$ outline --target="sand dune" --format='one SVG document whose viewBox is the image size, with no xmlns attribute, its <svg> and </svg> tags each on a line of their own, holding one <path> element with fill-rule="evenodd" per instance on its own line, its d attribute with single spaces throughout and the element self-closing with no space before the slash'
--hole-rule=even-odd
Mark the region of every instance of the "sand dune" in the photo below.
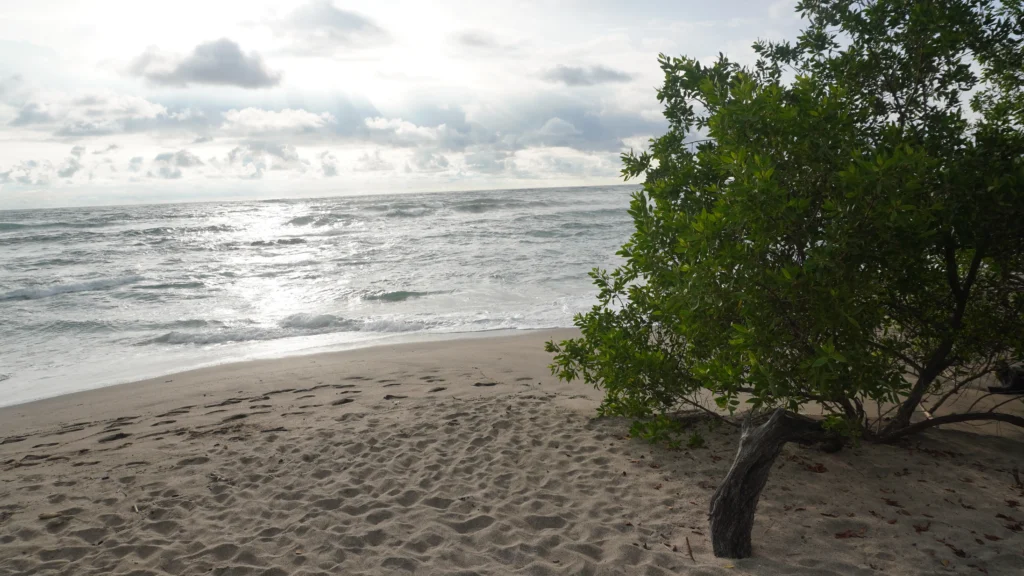
<svg viewBox="0 0 1024 576">
<path fill-rule="evenodd" d="M 713 558 L 706 534 L 708 500 L 732 459 L 738 433 L 727 425 L 706 432 L 706 448 L 671 451 L 626 438 L 628 422 L 591 418 L 599 396 L 593 390 L 556 383 L 547 374 L 540 344 L 549 334 L 419 344 L 221 367 L 0 410 L 0 574 L 256 574 L 1014 574 L 1024 571 L 1023 492 L 1012 485 L 1011 467 L 1024 467 L 1022 444 L 1013 438 L 977 437 L 957 431 L 928 434 L 900 447 L 863 446 L 831 455 L 791 444 L 785 448 L 762 499 L 754 533 L 755 557 L 739 562 Z"/>
</svg>

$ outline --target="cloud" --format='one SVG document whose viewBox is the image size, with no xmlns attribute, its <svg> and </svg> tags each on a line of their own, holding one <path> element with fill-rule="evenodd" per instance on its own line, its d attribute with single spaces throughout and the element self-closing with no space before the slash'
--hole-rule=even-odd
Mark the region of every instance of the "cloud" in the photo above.
<svg viewBox="0 0 1024 576">
<path fill-rule="evenodd" d="M 48 186 L 53 178 L 54 170 L 52 164 L 48 161 L 40 161 L 30 160 L 20 162 L 12 166 L 6 171 L 0 173 L 0 184 L 16 184 L 24 186 Z"/>
<path fill-rule="evenodd" d="M 182 177 L 183 173 L 181 168 L 189 168 L 203 165 L 203 163 L 197 156 L 186 150 L 183 149 L 176 152 L 170 152 L 158 154 L 154 159 L 153 164 L 153 169 L 155 173 L 151 170 L 148 175 L 166 179 L 177 179 Z"/>
<path fill-rule="evenodd" d="M 295 54 L 311 56 L 331 56 L 341 49 L 351 50 L 381 45 L 389 42 L 392 38 L 385 30 L 369 19 L 357 13 L 337 8 L 331 0 L 313 0 L 295 10 L 283 19 L 270 24 L 276 34 L 286 38 L 290 44 L 286 51 Z"/>
<path fill-rule="evenodd" d="M 372 117 L 364 119 L 365 126 L 369 129 L 371 141 L 385 143 L 394 146 L 413 146 L 426 142 L 435 142 L 439 139 L 440 135 L 447 128 L 443 124 L 437 127 L 431 127 L 419 126 L 413 123 L 397 118 Z"/>
<path fill-rule="evenodd" d="M 136 59 L 128 68 L 129 73 L 159 85 L 185 87 L 193 84 L 234 86 L 249 89 L 275 87 L 281 82 L 281 74 L 268 69 L 260 55 L 255 52 L 244 53 L 238 44 L 225 38 L 198 45 L 189 55 L 180 58 L 161 54 L 154 48 L 150 48 Z"/>
<path fill-rule="evenodd" d="M 488 174 L 494 174 L 503 172 L 516 170 L 516 164 L 514 158 L 514 153 L 497 150 L 482 150 L 466 154 L 465 161 L 467 168 L 473 171 Z"/>
<path fill-rule="evenodd" d="M 421 172 L 436 172 L 443 171 L 449 168 L 450 164 L 449 160 L 443 155 L 435 153 L 425 149 L 418 149 L 413 154 L 406 166 L 407 171 L 415 170 Z"/>
<path fill-rule="evenodd" d="M 14 120 L 8 124 L 15 127 L 26 126 L 36 124 L 42 124 L 51 122 L 55 119 L 44 103 L 36 102 L 29 102 L 22 106 Z"/>
<path fill-rule="evenodd" d="M 51 131 L 59 136 L 71 136 L 75 137 L 147 130 L 159 123 L 176 124 L 190 119 L 177 114 L 170 114 L 165 107 L 140 97 L 107 92 L 105 93 L 81 94 L 50 93 L 35 95 L 22 105 L 15 118 L 9 124 L 14 127 Z"/>
<path fill-rule="evenodd" d="M 630 74 L 599 65 L 587 67 L 577 67 L 560 65 L 546 71 L 542 75 L 543 79 L 550 82 L 564 84 L 568 86 L 589 86 L 606 83 L 623 83 L 629 81 L 634 77 Z"/>
<path fill-rule="evenodd" d="M 251 141 L 236 147 L 229 151 L 224 162 L 219 165 L 220 170 L 227 175 L 248 179 L 260 179 L 269 171 L 280 171 L 293 170 L 299 172 L 305 172 L 309 166 L 309 162 L 301 159 L 295 146 L 271 142 Z"/>
<path fill-rule="evenodd" d="M 71 149 L 70 154 L 61 167 L 57 172 L 57 176 L 61 178 L 70 178 L 72 177 L 83 168 L 83 166 L 80 160 L 85 152 L 85 147 L 77 145 Z"/>
<path fill-rule="evenodd" d="M 451 38 L 455 45 L 463 51 L 469 53 L 487 55 L 511 55 L 519 52 L 522 47 L 520 44 L 507 43 L 500 41 L 497 37 L 490 33 L 478 30 L 467 30 L 454 34 Z"/>
<path fill-rule="evenodd" d="M 356 171 L 365 172 L 369 172 L 390 171 L 394 169 L 393 165 L 381 156 L 380 150 L 375 150 L 373 154 L 365 153 L 358 158 L 355 168 Z"/>
<path fill-rule="evenodd" d="M 334 177 L 338 175 L 338 159 L 328 151 L 323 151 L 319 157 L 321 161 L 321 170 L 324 177 Z"/>
<path fill-rule="evenodd" d="M 192 142 L 192 144 L 201 144 L 211 142 L 215 139 L 208 135 L 203 135 L 195 138 Z"/>
<path fill-rule="evenodd" d="M 143 156 L 137 156 L 131 158 L 129 162 L 128 171 L 131 172 L 140 172 L 143 166 L 144 160 Z"/>
<path fill-rule="evenodd" d="M 300 109 L 286 109 L 279 111 L 273 111 L 250 107 L 241 110 L 233 109 L 229 110 L 223 114 L 225 121 L 223 128 L 231 132 L 247 134 L 278 132 L 308 132 L 317 130 L 335 122 L 334 116 L 327 112 L 318 114 Z"/>
<path fill-rule="evenodd" d="M 120 149 L 120 146 L 117 144 L 110 144 L 105 148 L 100 150 L 96 150 L 91 153 L 94 155 L 102 155 Z"/>
</svg>

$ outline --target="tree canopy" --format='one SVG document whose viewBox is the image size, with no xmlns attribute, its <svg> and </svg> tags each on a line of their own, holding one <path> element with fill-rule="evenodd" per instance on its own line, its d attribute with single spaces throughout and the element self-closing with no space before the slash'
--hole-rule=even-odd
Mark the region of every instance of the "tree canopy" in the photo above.
<svg viewBox="0 0 1024 576">
<path fill-rule="evenodd" d="M 629 208 L 636 229 L 620 251 L 625 263 L 611 271 L 593 271 L 599 304 L 574 319 L 583 336 L 549 345 L 558 377 L 599 385 L 607 392 L 602 411 L 641 419 L 671 412 L 710 393 L 721 408 L 821 405 L 829 415 L 827 425 L 843 432 L 890 439 L 918 429 L 910 418 L 925 400 L 934 411 L 1001 364 L 1021 359 L 1024 348 L 1024 11 L 1021 0 L 803 0 L 797 7 L 808 26 L 794 42 L 755 42 L 756 64 L 744 67 L 721 55 L 707 66 L 694 58 L 659 56 L 665 84 L 657 92 L 670 128 L 644 152 L 624 154 L 624 177 L 644 179 Z M 995 410 L 958 419 L 994 418 L 1024 426 L 1024 418 Z M 644 423 L 649 433 L 661 420 Z"/>
</svg>

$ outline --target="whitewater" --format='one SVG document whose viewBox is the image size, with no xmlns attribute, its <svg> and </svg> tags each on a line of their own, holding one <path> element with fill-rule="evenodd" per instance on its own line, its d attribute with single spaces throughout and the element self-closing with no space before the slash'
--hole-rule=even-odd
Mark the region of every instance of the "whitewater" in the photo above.
<svg viewBox="0 0 1024 576">
<path fill-rule="evenodd" d="M 587 273 L 595 267 L 613 267 L 633 227 L 627 211 L 632 186 L 383 195 L 288 200 L 0 211 L 0 406 L 161 375 L 218 363 L 498 330 L 523 330 L 572 326 L 573 316 L 594 305 L 596 292 Z"/>
</svg>

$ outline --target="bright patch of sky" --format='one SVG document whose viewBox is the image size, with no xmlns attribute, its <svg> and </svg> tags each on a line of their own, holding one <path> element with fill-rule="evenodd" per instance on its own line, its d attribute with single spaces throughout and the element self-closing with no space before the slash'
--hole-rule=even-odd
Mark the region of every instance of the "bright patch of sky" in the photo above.
<svg viewBox="0 0 1024 576">
<path fill-rule="evenodd" d="M 794 38 L 801 25 L 791 1 L 721 0 L 714 2 L 682 0 L 520 0 L 504 2 L 402 0 L 180 1 L 156 9 L 151 3 L 121 0 L 0 0 L 0 208 L 420 191 L 605 184 L 621 183 L 619 154 L 665 131 L 656 91 L 662 80 L 657 53 L 712 59 L 720 52 L 742 63 L 752 64 L 754 40 Z"/>
</svg>

